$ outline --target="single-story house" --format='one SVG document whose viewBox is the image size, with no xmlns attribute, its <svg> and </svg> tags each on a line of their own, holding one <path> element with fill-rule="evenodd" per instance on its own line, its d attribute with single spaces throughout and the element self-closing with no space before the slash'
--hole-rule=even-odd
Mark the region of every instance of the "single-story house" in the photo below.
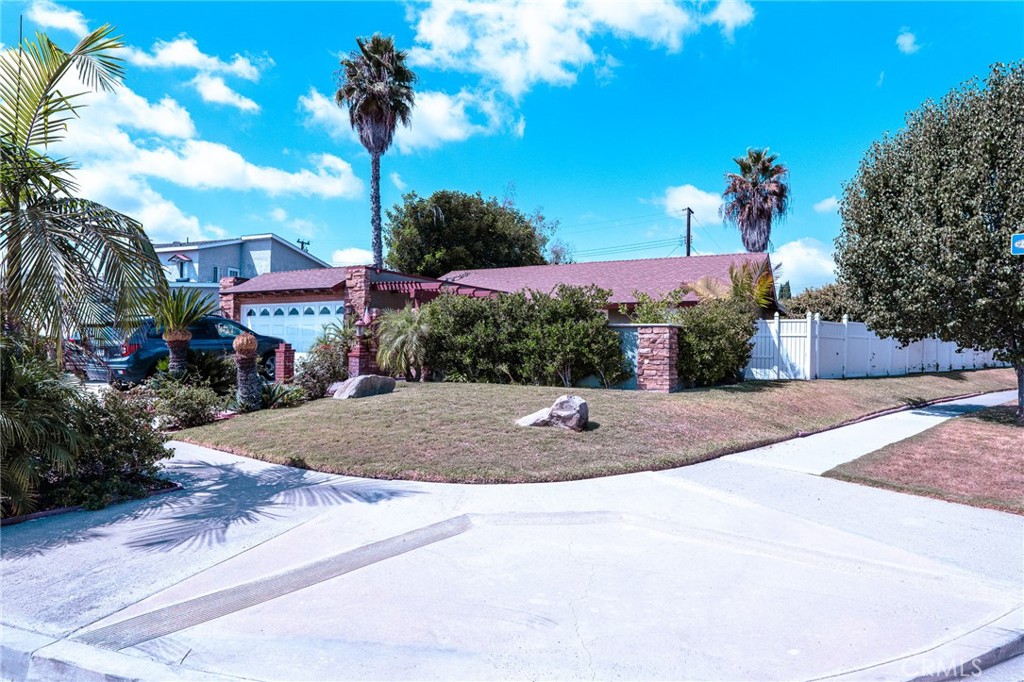
<svg viewBox="0 0 1024 682">
<path fill-rule="evenodd" d="M 768 254 L 739 254 L 630 260 L 454 271 L 436 279 L 363 266 L 355 266 L 267 273 L 247 280 L 241 277 L 224 277 L 220 283 L 221 313 L 258 332 L 284 338 L 299 352 L 306 352 L 325 325 L 342 323 L 346 315 L 362 316 L 369 309 L 399 309 L 410 303 L 415 306 L 428 302 L 443 293 L 483 297 L 524 290 L 551 292 L 560 284 L 587 286 L 593 284 L 612 292 L 608 313 L 610 322 L 629 322 L 628 313 L 637 302 L 634 292 L 640 292 L 659 298 L 685 285 L 709 276 L 728 284 L 730 266 L 751 262 L 757 265 L 770 262 Z M 695 305 L 699 300 L 691 293 L 684 298 L 683 305 Z"/>
<path fill-rule="evenodd" d="M 628 314 L 637 303 L 635 292 L 646 294 L 654 298 L 661 298 L 685 284 L 692 284 L 708 276 L 728 284 L 731 265 L 739 267 L 748 262 L 756 266 L 766 263 L 771 267 L 770 258 L 766 253 L 742 253 L 734 254 L 624 260 L 452 271 L 438 278 L 443 281 L 505 292 L 513 292 L 527 289 L 549 293 L 560 284 L 583 286 L 594 285 L 610 291 L 609 322 L 629 322 Z M 691 292 L 684 297 L 683 305 L 697 305 L 698 297 Z"/>
</svg>

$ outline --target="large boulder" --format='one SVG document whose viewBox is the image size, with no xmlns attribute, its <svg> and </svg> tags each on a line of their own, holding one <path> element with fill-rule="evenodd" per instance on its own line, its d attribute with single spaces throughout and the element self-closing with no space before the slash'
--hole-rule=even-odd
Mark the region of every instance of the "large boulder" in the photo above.
<svg viewBox="0 0 1024 682">
<path fill-rule="evenodd" d="M 578 396 L 564 395 L 558 398 L 550 408 L 545 408 L 517 420 L 517 425 L 524 426 L 556 426 L 576 431 L 582 431 L 586 429 L 589 422 L 589 411 L 587 402 Z"/>
<path fill-rule="evenodd" d="M 349 379 L 341 384 L 334 394 L 334 399 L 342 399 L 359 398 L 390 393 L 395 389 L 396 380 L 390 377 L 375 375 L 361 375 Z"/>
</svg>

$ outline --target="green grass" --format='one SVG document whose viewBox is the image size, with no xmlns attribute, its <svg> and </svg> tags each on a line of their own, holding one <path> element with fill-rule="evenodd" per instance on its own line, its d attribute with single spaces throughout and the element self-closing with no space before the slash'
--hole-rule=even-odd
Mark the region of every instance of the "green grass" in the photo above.
<svg viewBox="0 0 1024 682">
<path fill-rule="evenodd" d="M 581 434 L 555 428 L 515 427 L 515 419 L 549 405 L 566 390 L 557 388 L 449 383 L 406 384 L 401 381 L 393 394 L 357 400 L 318 400 L 293 409 L 257 412 L 175 434 L 178 439 L 268 461 L 335 473 L 378 478 L 454 482 L 532 482 L 576 479 L 681 466 L 792 437 L 798 432 L 818 430 L 880 410 L 948 396 L 1013 388 L 1016 382 L 1012 370 L 1001 369 L 888 378 L 803 382 L 751 382 L 731 387 L 691 390 L 669 395 L 630 391 L 571 389 L 589 402 L 591 428 Z"/>
<path fill-rule="evenodd" d="M 835 468 L 823 474 L 831 478 L 977 506 L 1024 514 L 1024 429 L 1015 423 L 1015 404 L 992 407 L 944 422 L 918 435 L 891 445 Z"/>
</svg>

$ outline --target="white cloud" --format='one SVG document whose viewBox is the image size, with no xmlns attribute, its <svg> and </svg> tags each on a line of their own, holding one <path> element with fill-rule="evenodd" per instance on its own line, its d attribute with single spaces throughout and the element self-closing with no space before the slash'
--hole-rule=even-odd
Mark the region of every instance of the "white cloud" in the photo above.
<svg viewBox="0 0 1024 682">
<path fill-rule="evenodd" d="M 230 62 L 225 61 L 218 57 L 205 54 L 199 49 L 196 41 L 184 34 L 171 41 L 157 41 L 148 53 L 133 47 L 126 48 L 123 53 L 124 58 L 131 64 L 144 68 L 190 68 L 206 74 L 213 74 L 217 73 L 235 76 L 253 82 L 258 81 L 262 71 L 274 64 L 273 60 L 268 57 L 251 58 L 235 54 Z"/>
<path fill-rule="evenodd" d="M 27 19 L 42 29 L 47 28 L 65 30 L 80 38 L 84 37 L 90 33 L 85 19 L 81 12 L 66 8 L 48 0 L 36 0 L 29 5 L 27 12 Z"/>
<path fill-rule="evenodd" d="M 594 67 L 594 74 L 598 84 L 603 86 L 608 84 L 615 78 L 615 69 L 623 64 L 612 55 L 603 51 Z"/>
<path fill-rule="evenodd" d="M 365 265 L 373 262 L 373 255 L 371 251 L 358 248 L 348 248 L 333 251 L 331 258 L 331 264 L 337 267 L 349 265 Z"/>
<path fill-rule="evenodd" d="M 214 76 L 202 72 L 191 82 L 205 102 L 224 104 L 246 112 L 257 112 L 261 108 L 255 101 L 243 96 L 226 85 L 222 77 Z"/>
<path fill-rule="evenodd" d="M 909 29 L 904 27 L 897 37 L 896 44 L 900 52 L 907 54 L 912 54 L 920 50 L 920 45 L 917 41 L 915 34 L 910 31 Z"/>
<path fill-rule="evenodd" d="M 398 172 L 392 172 L 388 175 L 392 183 L 400 192 L 404 192 L 407 187 L 407 185 L 402 179 Z"/>
<path fill-rule="evenodd" d="M 641 3 L 615 3 L 598 0 L 562 0 L 539 3 L 526 1 L 495 3 L 477 3 L 466 0 L 433 3 L 422 9 L 411 9 L 418 44 L 409 51 L 412 65 L 477 73 L 516 99 L 537 83 L 566 86 L 574 83 L 580 70 L 597 59 L 589 43 L 590 37 L 610 33 L 624 39 L 637 38 L 671 51 L 680 50 L 683 35 L 697 29 L 697 22 L 682 8 L 667 0 L 653 0 Z"/>
<path fill-rule="evenodd" d="M 885 71 L 881 71 L 878 78 L 876 82 L 876 87 L 881 87 L 884 83 L 885 75 Z"/>
<path fill-rule="evenodd" d="M 753 7 L 744 0 L 720 0 L 717 6 L 705 19 L 705 23 L 715 23 L 720 25 L 722 33 L 729 41 L 733 41 L 735 29 L 750 23 L 755 15 Z"/>
<path fill-rule="evenodd" d="M 664 206 L 666 214 L 676 219 L 685 220 L 686 216 L 684 209 L 688 207 L 694 211 L 694 215 L 704 226 L 721 225 L 721 219 L 719 215 L 719 209 L 722 204 L 722 196 L 717 193 L 704 191 L 690 184 L 666 188 L 664 196 L 656 201 Z"/>
<path fill-rule="evenodd" d="M 115 170 L 127 170 L 133 174 L 160 178 L 185 187 L 205 189 L 259 190 L 269 195 L 296 194 L 307 196 L 355 198 L 362 194 L 364 184 L 353 172 L 350 164 L 339 157 L 329 154 L 316 154 L 309 157 L 315 168 L 289 172 L 277 168 L 256 165 L 246 160 L 242 155 L 223 144 L 199 140 L 189 140 L 179 144 L 162 146 L 156 149 L 140 149 L 134 159 L 119 164 L 115 161 Z"/>
<path fill-rule="evenodd" d="M 317 233 L 317 225 L 311 221 L 301 218 L 290 217 L 286 211 L 278 206 L 271 210 L 270 216 L 273 220 L 286 226 L 302 237 L 310 237 Z"/>
<path fill-rule="evenodd" d="M 783 244 L 775 249 L 771 256 L 773 264 L 782 266 L 780 282 L 789 280 L 794 295 L 809 287 L 821 285 L 835 280 L 835 264 L 831 249 L 816 239 L 810 238 L 803 238 Z"/>
<path fill-rule="evenodd" d="M 510 122 L 511 114 L 492 94 L 482 94 L 464 89 L 453 95 L 436 91 L 424 91 L 416 94 L 416 103 L 409 128 L 399 125 L 393 142 L 399 152 L 405 154 L 437 148 L 446 143 L 463 141 L 475 135 L 490 134 L 506 129 L 515 130 L 516 124 Z M 325 130 L 332 139 L 358 142 L 358 137 L 352 127 L 347 110 L 336 105 L 334 100 L 311 87 L 307 93 L 298 98 L 298 109 L 305 114 L 304 124 Z"/>
<path fill-rule="evenodd" d="M 838 201 L 837 197 L 833 195 L 818 202 L 813 205 L 813 211 L 820 213 L 835 213 L 838 207 Z"/>
</svg>

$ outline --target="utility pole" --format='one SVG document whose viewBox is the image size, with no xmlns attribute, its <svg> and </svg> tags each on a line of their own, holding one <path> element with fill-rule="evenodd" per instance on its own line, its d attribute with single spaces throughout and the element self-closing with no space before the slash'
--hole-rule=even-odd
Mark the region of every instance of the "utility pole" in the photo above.
<svg viewBox="0 0 1024 682">
<path fill-rule="evenodd" d="M 299 239 L 297 240 L 301 250 L 306 251 L 308 252 L 308 248 L 307 248 L 311 241 L 307 240 Z"/>
<path fill-rule="evenodd" d="M 691 217 L 694 212 L 691 208 L 687 207 L 684 209 L 686 212 L 686 255 L 688 258 L 691 254 L 691 244 L 692 240 L 691 233 Z"/>
</svg>

